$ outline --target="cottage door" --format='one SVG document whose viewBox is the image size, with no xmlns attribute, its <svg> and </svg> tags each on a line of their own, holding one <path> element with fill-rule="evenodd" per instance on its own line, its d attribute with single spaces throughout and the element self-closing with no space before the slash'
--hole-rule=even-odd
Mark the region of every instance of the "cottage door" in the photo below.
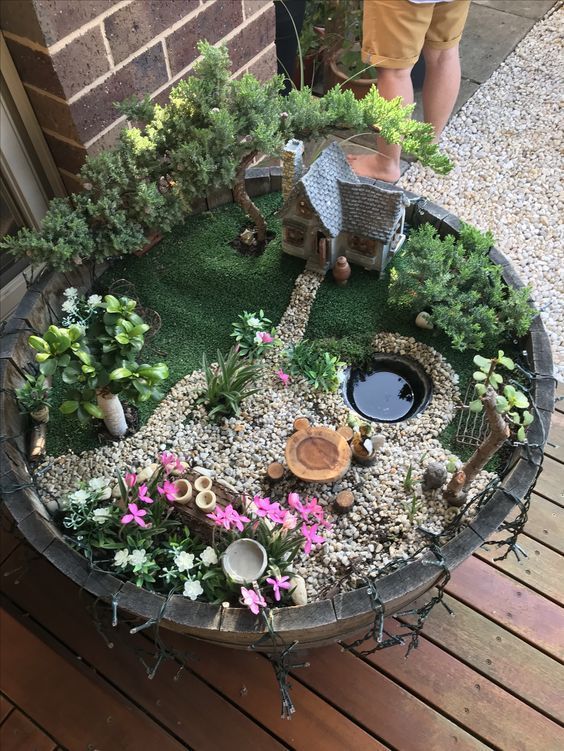
<svg viewBox="0 0 564 751">
<path fill-rule="evenodd" d="M 319 232 L 317 234 L 317 258 L 320 268 L 324 269 L 326 266 L 328 258 L 328 241 L 326 237 L 323 233 Z"/>
</svg>

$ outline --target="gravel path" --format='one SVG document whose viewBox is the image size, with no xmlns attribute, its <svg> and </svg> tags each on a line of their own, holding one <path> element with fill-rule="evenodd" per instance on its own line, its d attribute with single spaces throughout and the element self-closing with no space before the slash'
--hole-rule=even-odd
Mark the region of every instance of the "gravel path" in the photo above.
<svg viewBox="0 0 564 751">
<path fill-rule="evenodd" d="M 556 376 L 564 381 L 564 226 L 561 219 L 564 213 L 564 185 L 562 179 L 562 119 L 559 108 L 562 101 L 564 14 L 562 9 L 537 24 L 515 50 L 451 121 L 443 134 L 442 145 L 457 165 L 448 177 L 436 176 L 414 163 L 400 179 L 400 186 L 430 198 L 481 229 L 491 229 L 496 239 L 497 247 L 509 257 L 523 280 L 533 286 L 533 298 L 542 311 L 553 349 Z"/>
</svg>

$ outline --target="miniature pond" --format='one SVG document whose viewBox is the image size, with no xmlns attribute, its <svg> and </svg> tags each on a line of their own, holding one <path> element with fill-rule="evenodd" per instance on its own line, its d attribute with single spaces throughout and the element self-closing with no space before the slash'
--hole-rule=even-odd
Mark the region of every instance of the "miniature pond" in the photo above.
<svg viewBox="0 0 564 751">
<path fill-rule="evenodd" d="M 276 193 L 257 200 L 277 235 L 261 257 L 239 256 L 229 244 L 242 225 L 240 209 L 231 206 L 188 219 L 145 256 L 117 261 L 97 282 L 95 291 L 104 294 L 114 281 L 125 278 L 132 283 L 143 307 L 157 310 L 163 322 L 160 331 L 146 343 L 147 360 L 164 359 L 170 367 L 170 389 L 161 403 L 141 406 L 141 429 L 119 442 L 101 445 L 93 428 L 82 428 L 53 410 L 49 428 L 48 459 L 42 467 L 38 483 L 51 510 L 80 483 L 99 477 L 106 503 L 117 472 L 144 473 L 149 480 L 161 453 L 170 451 L 189 466 L 204 469 L 233 496 L 268 498 L 284 507 L 291 496 L 297 504 L 315 497 L 319 503 L 317 534 L 326 542 L 314 545 L 309 557 L 297 556 L 293 570 L 304 578 L 310 600 L 321 598 L 336 585 L 349 590 L 394 558 L 409 558 L 427 541 L 421 529 L 439 533 L 455 515 L 437 492 L 422 492 L 421 480 L 428 462 L 444 462 L 454 453 L 464 459 L 466 452 L 453 443 L 455 409 L 471 378 L 473 352 L 456 352 L 444 334 L 415 328 L 412 315 L 387 306 L 388 272 L 380 279 L 356 266 L 346 287 L 338 287 L 331 278 L 304 270 L 304 262 L 281 254 L 278 223 L 274 215 L 282 200 Z M 432 386 L 432 397 L 416 416 L 405 421 L 380 423 L 376 428 L 384 443 L 373 466 L 352 465 L 342 478 L 330 484 L 304 483 L 286 473 L 278 484 L 269 484 L 264 473 L 271 462 L 285 464 L 285 444 L 294 431 L 294 419 L 305 416 L 313 426 L 345 427 L 350 413 L 340 388 L 333 393 L 313 389 L 304 376 L 291 375 L 287 382 L 279 376 L 288 372 L 285 350 L 304 339 L 320 343 L 344 362 L 352 351 L 369 362 L 376 352 L 415 361 L 432 384 L 419 396 L 425 404 Z M 203 352 L 213 360 L 217 350 L 227 351 L 232 344 L 232 324 L 243 311 L 263 311 L 276 327 L 281 346 L 266 349 L 253 395 L 242 403 L 240 415 L 215 423 L 197 400 L 206 385 L 201 366 Z M 129 548 L 129 563 L 110 547 L 97 565 L 164 593 L 171 588 L 171 572 L 150 561 L 150 546 L 141 545 L 138 563 L 130 548 L 140 539 L 122 537 Z M 340 516 L 332 511 L 336 494 L 350 490 L 355 500 L 351 513 Z M 213 559 L 210 547 L 182 548 L 176 537 L 176 558 L 186 565 L 194 553 Z M 492 475 L 482 471 L 470 493 L 481 491 Z M 199 590 L 188 587 L 187 597 L 199 597 Z"/>
</svg>

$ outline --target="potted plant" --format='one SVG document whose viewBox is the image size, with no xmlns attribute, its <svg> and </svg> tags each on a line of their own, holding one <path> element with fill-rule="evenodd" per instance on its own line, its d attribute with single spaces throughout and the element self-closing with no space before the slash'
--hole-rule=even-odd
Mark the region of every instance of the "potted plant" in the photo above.
<svg viewBox="0 0 564 751">
<path fill-rule="evenodd" d="M 301 88 L 305 85 L 313 88 L 316 72 L 323 59 L 325 48 L 325 19 L 327 11 L 327 4 L 325 0 L 309 0 L 305 7 L 305 15 L 299 39 L 298 57 L 295 64 L 292 76 L 292 81 L 297 88 Z"/>
<path fill-rule="evenodd" d="M 35 424 L 43 424 L 48 422 L 49 418 L 49 408 L 51 403 L 50 390 L 50 386 L 45 376 L 40 372 L 37 376 L 25 373 L 26 382 L 20 388 L 16 389 L 16 396 L 21 413 L 29 414 Z"/>
</svg>

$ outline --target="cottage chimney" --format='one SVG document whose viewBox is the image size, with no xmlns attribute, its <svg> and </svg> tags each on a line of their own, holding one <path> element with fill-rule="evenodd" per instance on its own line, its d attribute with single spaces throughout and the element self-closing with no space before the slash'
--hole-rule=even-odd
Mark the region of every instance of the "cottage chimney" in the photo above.
<svg viewBox="0 0 564 751">
<path fill-rule="evenodd" d="M 285 146 L 282 155 L 282 167 L 283 171 L 282 180 L 282 188 L 283 198 L 286 199 L 294 186 L 302 176 L 303 172 L 303 158 L 304 147 L 303 142 L 296 139 L 290 139 Z"/>
</svg>

